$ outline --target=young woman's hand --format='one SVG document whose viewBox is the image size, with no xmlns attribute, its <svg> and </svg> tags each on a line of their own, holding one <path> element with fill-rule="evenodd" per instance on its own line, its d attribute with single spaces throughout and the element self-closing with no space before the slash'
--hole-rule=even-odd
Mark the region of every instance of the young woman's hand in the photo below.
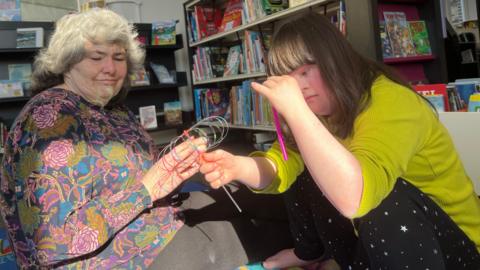
<svg viewBox="0 0 480 270">
<path fill-rule="evenodd" d="M 153 165 L 145 175 L 142 181 L 148 191 L 149 191 L 152 201 L 165 197 L 176 188 L 184 181 L 199 171 L 199 165 L 198 161 L 201 154 L 205 152 L 207 147 L 207 140 L 204 138 L 196 138 L 184 142 L 173 149 Z"/>
<path fill-rule="evenodd" d="M 256 91 L 267 98 L 275 109 L 283 116 L 294 114 L 296 113 L 294 112 L 303 106 L 309 107 L 305 101 L 299 85 L 296 79 L 289 75 L 284 75 L 282 76 L 273 76 L 269 77 L 266 81 L 261 84 L 256 82 L 252 82 L 251 87 Z"/>
<path fill-rule="evenodd" d="M 205 180 L 210 184 L 212 188 L 218 189 L 220 187 L 233 181 L 239 179 L 241 169 L 239 165 L 240 164 L 237 159 L 237 156 L 223 150 L 217 150 L 207 153 L 203 153 L 200 159 L 200 172 L 205 175 Z"/>
</svg>

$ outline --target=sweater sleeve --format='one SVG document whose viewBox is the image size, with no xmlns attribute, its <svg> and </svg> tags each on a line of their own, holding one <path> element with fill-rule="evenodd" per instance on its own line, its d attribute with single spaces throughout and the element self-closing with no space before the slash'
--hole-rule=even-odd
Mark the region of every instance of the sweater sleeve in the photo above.
<svg viewBox="0 0 480 270">
<path fill-rule="evenodd" d="M 85 131 L 77 118 L 56 105 L 38 104 L 35 110 L 23 116 L 23 121 L 18 122 L 9 138 L 3 181 L 7 180 L 8 190 L 2 192 L 12 211 L 7 214 L 7 221 L 22 229 L 15 232 L 16 253 L 26 261 L 35 261 L 46 266 L 61 261 L 93 253 L 97 251 L 152 203 L 148 192 L 140 181 L 142 170 L 137 168 L 127 160 L 125 147 L 119 143 L 112 142 L 102 146 L 100 151 L 85 141 Z M 100 190 L 94 186 L 106 181 L 107 176 L 123 182 L 121 190 L 115 190 L 111 187 Z M 34 251 L 26 249 L 30 242 L 35 244 Z"/>
<path fill-rule="evenodd" d="M 267 152 L 257 151 L 253 152 L 248 156 L 255 157 L 264 157 L 268 159 L 273 162 L 276 168 L 277 172 L 275 179 L 273 180 L 271 184 L 262 190 L 256 190 L 252 189 L 253 191 L 258 193 L 275 194 L 282 193 L 289 189 L 289 187 L 293 184 L 297 177 L 299 175 L 303 172 L 304 168 L 304 164 L 302 159 L 299 153 L 291 148 L 287 147 L 288 160 L 286 162 L 284 159 L 278 142 L 277 140 Z"/>
<path fill-rule="evenodd" d="M 410 90 L 384 79 L 374 84 L 371 105 L 355 120 L 353 136 L 347 146 L 347 147 L 360 163 L 363 177 L 363 191 L 360 206 L 355 217 L 361 217 L 379 205 L 382 200 L 390 193 L 397 179 L 405 173 L 413 156 L 421 149 L 424 144 L 431 127 L 430 121 L 434 118 L 432 110 L 424 100 Z"/>
</svg>

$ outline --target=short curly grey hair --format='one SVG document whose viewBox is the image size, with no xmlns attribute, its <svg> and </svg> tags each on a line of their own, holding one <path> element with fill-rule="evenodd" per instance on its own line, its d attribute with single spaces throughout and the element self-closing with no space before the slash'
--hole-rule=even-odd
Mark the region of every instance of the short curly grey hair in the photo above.
<svg viewBox="0 0 480 270">
<path fill-rule="evenodd" d="M 31 88 L 32 92 L 37 93 L 64 82 L 63 74 L 70 70 L 72 66 L 80 62 L 85 56 L 85 45 L 87 41 L 94 43 L 119 44 L 126 49 L 127 55 L 127 71 L 128 75 L 135 73 L 142 67 L 145 57 L 145 52 L 136 39 L 138 33 L 130 23 L 125 19 L 111 10 L 105 9 L 93 9 L 85 12 L 70 14 L 64 16 L 56 22 L 55 30 L 51 37 L 48 47 L 41 50 L 34 60 L 34 71 L 32 75 L 32 83 Z M 129 82 L 128 76 L 127 77 L 121 91 L 117 96 L 123 97 L 127 94 Z"/>
</svg>

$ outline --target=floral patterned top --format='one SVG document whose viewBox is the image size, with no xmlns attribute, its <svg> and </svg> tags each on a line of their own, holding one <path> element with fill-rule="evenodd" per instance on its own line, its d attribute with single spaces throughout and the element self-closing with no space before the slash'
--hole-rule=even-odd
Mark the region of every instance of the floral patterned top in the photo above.
<svg viewBox="0 0 480 270">
<path fill-rule="evenodd" d="M 52 267 L 60 266 L 65 269 L 146 269 L 183 223 L 176 219 L 176 210 L 169 207 L 153 207 L 149 194 L 140 181 L 144 173 L 153 164 L 156 154 L 151 137 L 138 123 L 133 113 L 124 106 L 118 106 L 112 109 L 103 108 L 92 104 L 70 91 L 56 88 L 43 91 L 31 99 L 20 113 L 13 125 L 6 144 L 1 175 L 0 209 L 12 240 L 18 264 L 21 268 Z"/>
</svg>

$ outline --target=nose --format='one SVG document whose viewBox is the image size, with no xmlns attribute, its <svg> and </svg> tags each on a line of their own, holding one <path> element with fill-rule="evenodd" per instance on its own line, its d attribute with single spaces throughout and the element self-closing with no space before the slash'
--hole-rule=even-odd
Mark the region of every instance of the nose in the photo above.
<svg viewBox="0 0 480 270">
<path fill-rule="evenodd" d="M 115 60 L 109 57 L 107 57 L 103 60 L 105 61 L 101 64 L 103 64 L 102 69 L 104 73 L 113 74 L 115 73 L 116 69 L 116 65 Z"/>
</svg>

